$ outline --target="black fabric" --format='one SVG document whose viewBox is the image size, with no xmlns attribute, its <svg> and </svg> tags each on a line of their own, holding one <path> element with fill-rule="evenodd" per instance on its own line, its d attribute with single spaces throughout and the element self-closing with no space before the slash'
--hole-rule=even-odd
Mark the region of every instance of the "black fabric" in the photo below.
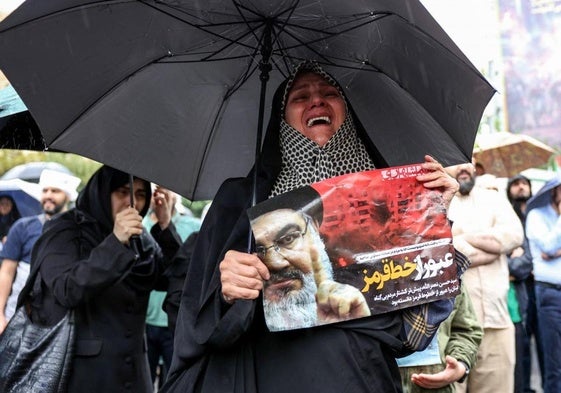
<svg viewBox="0 0 561 393">
<path fill-rule="evenodd" d="M 401 317 L 396 313 L 389 313 L 368 318 L 308 329 L 284 332 L 270 333 L 265 326 L 261 298 L 254 301 L 236 301 L 231 307 L 222 300 L 218 266 L 226 251 L 230 249 L 247 252 L 250 229 L 246 211 L 251 205 L 251 174 L 247 178 L 227 180 L 219 190 L 204 221 L 193 252 L 186 278 L 176 327 L 174 357 L 168 379 L 161 391 L 165 393 L 174 392 L 241 392 L 245 393 L 296 392 L 401 392 L 400 379 L 394 357 L 403 347 L 400 339 Z M 280 157 L 278 135 L 279 114 L 276 110 L 271 118 L 262 151 L 263 160 L 258 168 L 257 200 L 261 201 L 267 198 L 280 168 Z M 370 150 L 371 156 L 378 168 L 386 166 L 376 151 Z M 364 131 L 356 121 L 359 134 L 367 147 L 373 147 L 364 136 Z M 279 108 L 278 99 L 283 86 L 277 90 L 274 108 Z"/>
<path fill-rule="evenodd" d="M 76 309 L 76 349 L 70 377 L 68 392 L 115 392 L 128 389 L 134 392 L 152 392 L 151 381 L 147 362 L 144 335 L 146 313 L 150 290 L 166 288 L 162 273 L 168 262 L 165 258 L 175 254 L 181 242 L 172 224 L 164 231 L 153 229 L 156 239 L 144 232 L 140 237 L 142 249 L 138 261 L 135 253 L 128 247 L 119 242 L 115 235 L 107 230 L 112 224 L 107 215 L 111 210 L 108 185 L 113 170 L 103 168 L 90 179 L 80 196 L 77 207 L 45 223 L 43 235 L 37 240 L 33 251 L 31 264 L 41 263 L 39 279 L 35 282 L 32 306 L 32 320 L 47 325 L 55 323 L 71 308 Z"/>
<path fill-rule="evenodd" d="M 168 319 L 168 327 L 174 335 L 180 305 L 182 292 L 189 265 L 199 232 L 198 231 L 191 234 L 180 247 L 174 258 L 173 264 L 166 270 L 165 275 L 168 279 L 168 287 L 166 296 L 162 308 L 166 312 Z"/>
<path fill-rule="evenodd" d="M 320 194 L 313 188 L 309 186 L 305 186 L 293 190 L 289 193 L 284 193 L 277 196 L 274 199 L 266 200 L 253 207 L 250 214 L 250 220 L 273 210 L 289 208 L 288 209 L 300 210 L 305 213 L 321 224 L 323 217 L 323 204 Z"/>
<path fill-rule="evenodd" d="M 34 324 L 29 318 L 23 305 L 17 309 L 0 337 L 0 351 L 2 358 L 0 365 L 0 391 L 4 393 L 34 392 L 49 393 L 58 393 L 66 390 L 74 348 L 75 329 L 74 324 L 74 311 L 69 310 L 62 320 L 52 327 Z"/>
<path fill-rule="evenodd" d="M 76 208 L 90 216 L 95 217 L 103 234 L 107 235 L 113 230 L 113 221 L 111 207 L 111 192 L 129 182 L 129 175 L 121 171 L 108 166 L 104 165 L 95 172 L 79 195 L 76 201 Z M 151 184 L 147 181 L 143 180 L 147 198 L 151 195 Z M 143 217 L 147 214 L 149 207 L 148 198 L 144 208 L 138 213 Z"/>
<path fill-rule="evenodd" d="M 19 294 L 17 310 L 0 336 L 0 352 L 2 356 L 0 363 L 0 391 L 4 393 L 34 392 L 49 393 L 56 393 L 65 392 L 69 378 L 72 359 L 74 355 L 75 345 L 75 310 L 67 310 L 61 320 L 52 326 L 36 323 L 29 318 L 28 311 L 28 303 L 32 292 L 33 284 L 39 273 L 40 263 L 36 263 L 32 267 L 26 283 Z"/>
</svg>

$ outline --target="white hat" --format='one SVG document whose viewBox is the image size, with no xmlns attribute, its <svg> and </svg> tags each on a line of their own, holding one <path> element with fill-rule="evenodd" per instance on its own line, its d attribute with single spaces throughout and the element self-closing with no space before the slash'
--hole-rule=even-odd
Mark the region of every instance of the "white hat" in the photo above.
<svg viewBox="0 0 561 393">
<path fill-rule="evenodd" d="M 41 173 L 40 177 L 39 184 L 42 188 L 49 187 L 60 189 L 66 193 L 71 201 L 75 201 L 78 195 L 77 188 L 81 181 L 81 179 L 77 177 L 59 171 L 48 169 L 44 169 Z"/>
</svg>

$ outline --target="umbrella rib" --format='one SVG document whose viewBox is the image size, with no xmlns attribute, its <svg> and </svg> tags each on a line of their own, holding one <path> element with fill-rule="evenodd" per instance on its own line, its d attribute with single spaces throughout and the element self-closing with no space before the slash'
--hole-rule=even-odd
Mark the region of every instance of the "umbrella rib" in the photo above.
<svg viewBox="0 0 561 393">
<path fill-rule="evenodd" d="M 258 27 L 251 26 L 251 22 L 245 16 L 241 9 L 257 14 L 253 11 L 235 1 L 233 1 L 239 15 L 242 19 L 242 22 L 218 24 L 210 24 L 206 26 L 194 24 L 171 13 L 163 9 L 163 7 L 168 7 L 189 16 L 196 17 L 183 10 L 158 2 L 162 7 L 157 7 L 150 4 L 145 4 L 171 17 L 179 20 L 191 26 L 229 42 L 229 43 L 203 58 L 201 60 L 208 61 L 233 45 L 239 45 L 254 50 L 253 56 L 260 45 L 253 47 L 242 42 L 240 40 L 250 34 L 258 41 L 258 45 L 263 40 L 254 33 L 267 22 L 261 20 Z M 282 24 L 277 23 L 279 31 L 283 31 L 301 44 L 295 45 L 284 48 L 286 50 L 309 45 L 325 39 L 325 37 L 306 42 L 299 39 L 284 27 L 288 26 L 300 29 L 304 31 L 308 31 L 335 36 L 361 27 L 393 14 L 388 12 L 369 13 L 361 16 L 362 18 L 370 16 L 374 16 L 374 18 L 368 21 L 337 32 L 327 32 L 309 27 L 295 25 L 289 22 L 295 10 L 295 5 L 284 10 L 279 15 L 289 12 L 289 15 L 283 20 Z M 224 25 L 233 25 L 236 24 L 244 24 L 248 27 L 248 31 L 234 39 L 217 33 L 210 30 L 206 27 L 214 27 Z M 329 64 L 329 59 L 323 56 L 316 51 L 310 48 L 314 53 L 323 58 L 326 63 Z M 273 44 L 280 42 L 279 38 L 280 34 L 275 34 L 275 40 Z M 271 20 L 275 20 L 276 17 L 271 17 Z M 346 24 L 351 23 L 351 21 L 343 23 Z M 254 20 L 253 23 L 258 23 Z M 281 53 L 285 51 L 281 50 Z"/>
<path fill-rule="evenodd" d="M 167 7 L 181 13 L 192 17 L 196 17 L 179 8 L 164 4 L 158 1 L 159 6 L 148 4 L 143 1 L 144 4 L 171 17 L 181 21 L 193 27 L 201 30 L 218 38 L 223 39 L 229 43 L 222 47 L 202 58 L 198 61 L 212 61 L 212 58 L 217 56 L 233 45 L 238 45 L 253 50 L 253 54 L 246 57 L 250 58 L 254 58 L 259 45 L 254 47 L 239 41 L 251 33 L 260 44 L 261 40 L 255 34 L 255 30 L 260 29 L 251 26 L 251 22 L 243 14 L 242 9 L 257 14 L 253 11 L 235 1 L 233 3 L 243 21 L 239 22 L 223 24 L 209 24 L 208 26 L 198 25 L 188 21 L 163 9 L 163 7 Z M 284 48 L 279 47 L 280 35 L 275 32 L 275 42 L 278 48 L 275 52 L 280 52 L 281 56 L 290 58 L 285 51 L 303 46 L 308 48 L 319 57 L 323 59 L 326 64 L 335 64 L 332 59 L 326 57 L 308 46 L 327 38 L 323 37 L 306 42 L 296 37 L 296 36 L 284 27 L 288 26 L 305 31 L 309 31 L 331 36 L 335 36 L 359 28 L 363 26 L 377 21 L 385 17 L 396 14 L 385 11 L 375 13 L 371 12 L 361 15 L 361 18 L 368 17 L 374 17 L 368 21 L 337 32 L 327 32 L 309 27 L 300 26 L 290 23 L 290 17 L 293 13 L 295 9 L 294 5 L 282 11 L 280 14 L 289 12 L 289 16 L 283 20 L 282 24 L 277 23 L 279 31 L 282 31 L 301 44 L 288 46 Z M 232 38 L 219 34 L 208 29 L 207 27 L 222 25 L 233 25 L 236 24 L 244 24 L 248 27 L 248 31 L 238 37 Z M 245 56 L 230 56 L 218 60 L 241 58 Z M 349 61 L 343 58 L 335 59 L 336 60 Z M 260 21 L 260 27 L 266 22 Z M 360 64 L 367 64 L 363 59 Z M 351 21 L 343 23 L 346 24 L 351 23 Z"/>
<path fill-rule="evenodd" d="M 287 34 L 300 43 L 300 45 L 295 45 L 284 48 L 287 49 L 292 49 L 297 48 L 302 46 L 306 46 L 320 41 L 326 39 L 325 35 L 331 37 L 340 35 L 377 21 L 384 18 L 395 14 L 388 13 L 384 13 L 379 15 L 374 19 L 339 31 L 333 32 L 328 32 L 321 30 L 299 25 L 288 24 L 289 26 L 305 31 L 310 31 L 322 34 L 324 34 L 324 37 L 319 38 L 309 41 L 304 41 L 299 39 L 292 33 L 288 30 L 284 30 Z M 351 22 L 345 22 L 346 24 Z"/>
<path fill-rule="evenodd" d="M 256 36 L 254 28 L 252 29 L 249 22 L 245 16 L 240 10 L 243 9 L 254 14 L 254 15 L 261 16 L 251 10 L 237 2 L 233 0 L 233 2 L 237 9 L 240 17 L 241 17 L 248 28 L 253 35 L 256 40 L 261 44 L 263 37 L 259 38 Z M 286 25 L 295 11 L 296 3 L 294 5 L 284 10 L 279 14 L 274 17 L 268 18 L 267 19 L 272 21 L 277 20 L 278 16 L 288 12 L 288 17 L 284 21 L 283 26 L 287 26 Z M 275 39 L 272 43 L 273 46 L 278 39 L 278 37 L 275 33 Z M 279 30 L 284 30 L 284 27 Z"/>
<path fill-rule="evenodd" d="M 323 30 L 302 25 L 298 25 L 291 23 L 286 22 L 288 26 L 302 30 L 325 34 L 330 35 L 339 35 L 346 32 L 350 31 L 368 24 L 379 21 L 379 20 L 393 15 L 398 16 L 394 13 L 390 12 L 383 11 L 385 12 L 378 12 L 376 13 L 372 12 L 365 14 L 358 14 L 354 19 L 337 24 L 332 26 L 332 28 L 338 28 L 345 25 L 358 21 L 365 18 L 372 17 L 371 19 L 358 25 L 354 25 L 348 28 L 338 31 L 334 32 L 330 32 Z"/>
<path fill-rule="evenodd" d="M 143 1 L 143 3 L 152 8 L 186 24 L 194 28 L 198 29 L 216 37 L 229 42 L 228 44 L 220 48 L 201 60 L 208 60 L 222 52 L 234 44 L 253 50 L 256 48 L 240 41 L 242 39 L 252 33 L 255 28 L 250 28 L 250 31 L 244 31 L 241 36 L 233 38 L 220 34 L 208 29 L 208 27 L 242 25 L 248 25 L 250 22 L 245 21 L 229 23 L 201 25 L 193 23 L 167 11 L 164 7 L 170 8 L 176 11 L 189 16 L 196 17 L 188 13 L 184 10 L 165 4 L 158 2 L 162 6 L 157 6 L 150 4 L 148 4 Z M 261 27 L 264 23 L 263 21 L 256 21 L 253 23 L 258 23 L 259 25 L 257 29 Z"/>
</svg>

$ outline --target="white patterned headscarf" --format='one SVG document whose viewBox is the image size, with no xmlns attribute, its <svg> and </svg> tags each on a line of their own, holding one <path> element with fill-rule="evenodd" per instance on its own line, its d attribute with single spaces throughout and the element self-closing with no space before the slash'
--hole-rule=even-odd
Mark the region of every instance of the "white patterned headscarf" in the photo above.
<svg viewBox="0 0 561 393">
<path fill-rule="evenodd" d="M 311 140 L 289 125 L 283 118 L 280 125 L 280 146 L 282 159 L 280 172 L 269 196 L 275 196 L 299 187 L 340 175 L 373 169 L 375 166 L 364 145 L 358 136 L 352 117 L 347 109 L 346 118 L 342 125 L 323 147 Z M 299 65 L 287 83 L 282 102 L 282 110 L 283 114 L 288 94 L 297 76 L 304 72 L 312 72 L 321 76 L 332 85 L 338 88 L 341 96 L 345 99 L 342 91 L 334 79 L 328 74 L 315 62 L 304 62 Z"/>
</svg>

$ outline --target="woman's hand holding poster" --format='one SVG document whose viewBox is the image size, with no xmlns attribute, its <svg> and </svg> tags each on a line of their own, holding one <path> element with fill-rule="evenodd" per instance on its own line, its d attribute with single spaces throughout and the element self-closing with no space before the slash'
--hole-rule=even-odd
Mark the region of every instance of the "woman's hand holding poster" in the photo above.
<svg viewBox="0 0 561 393">
<path fill-rule="evenodd" d="M 451 229 L 440 192 L 424 188 L 415 178 L 422 170 L 420 165 L 408 165 L 357 173 L 336 177 L 271 198 L 248 210 L 256 245 L 256 253 L 270 270 L 271 278 L 265 283 L 263 299 L 267 324 L 271 330 L 285 330 L 313 326 L 382 313 L 454 296 L 460 293 L 452 243 Z"/>
</svg>

